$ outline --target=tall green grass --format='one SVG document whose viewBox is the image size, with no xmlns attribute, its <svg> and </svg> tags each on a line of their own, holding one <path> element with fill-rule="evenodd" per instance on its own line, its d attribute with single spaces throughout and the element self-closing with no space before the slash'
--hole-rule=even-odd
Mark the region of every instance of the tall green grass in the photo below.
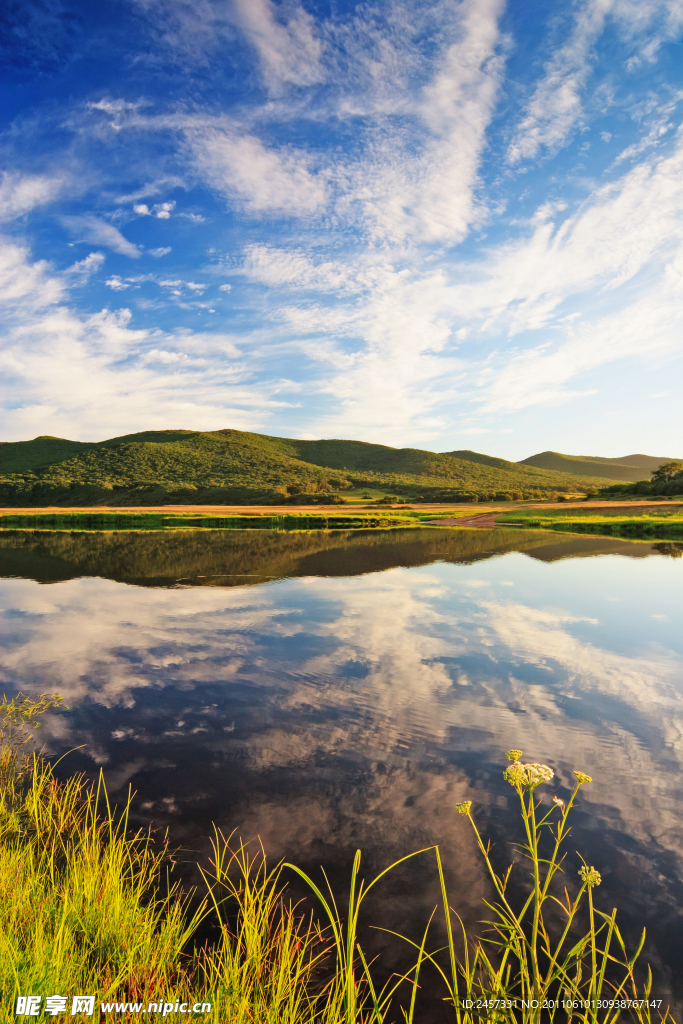
<svg viewBox="0 0 683 1024">
<path fill-rule="evenodd" d="M 454 807 L 472 827 L 492 885 L 482 935 L 469 935 L 450 905 L 439 847 L 433 846 L 401 858 L 367 883 L 362 875 L 360 850 L 355 857 L 347 900 L 343 907 L 328 884 L 322 887 L 293 864 L 268 865 L 264 850 L 215 832 L 209 866 L 201 867 L 202 893 L 186 893 L 168 880 L 169 852 L 165 839 L 129 827 L 130 800 L 118 811 L 111 807 L 102 780 L 93 786 L 78 777 L 58 782 L 48 761 L 29 749 L 40 714 L 61 704 L 56 694 L 32 700 L 20 697 L 0 702 L 0 1021 L 14 1021 L 17 995 L 96 994 L 94 1020 L 201 1020 L 224 1024 L 412 1024 L 420 1021 L 425 967 L 441 985 L 445 1019 L 462 1024 L 540 1024 L 541 1020 L 610 1024 L 628 1018 L 639 1024 L 671 1020 L 668 1009 L 652 1000 L 650 972 L 640 987 L 635 974 L 644 939 L 629 952 L 616 923 L 616 910 L 601 910 L 599 871 L 587 864 L 561 884 L 570 814 L 580 788 L 592 780 L 577 770 L 575 789 L 567 801 L 538 798 L 539 788 L 553 778 L 547 765 L 521 764 L 521 751 L 509 751 L 505 777 L 519 796 L 522 827 L 517 864 L 500 875 L 492 862 L 490 846 L 481 835 L 469 800 Z M 442 902 L 423 924 L 420 942 L 401 938 L 412 957 L 412 967 L 379 985 L 378 970 L 358 941 L 366 897 L 398 865 L 417 856 L 439 874 Z M 292 872 L 309 886 L 319 913 L 287 899 L 287 877 Z M 509 891 L 512 874 L 521 871 L 527 876 L 526 894 L 515 900 Z M 431 936 L 436 915 L 441 917 L 445 941 L 435 949 Z M 176 1013 L 175 1004 L 202 1005 L 199 1014 Z M 199 945 L 198 929 L 209 924 L 214 938 Z M 159 1008 L 144 1014 L 123 1007 L 126 1002 Z M 112 1014 L 102 1013 L 100 1003 L 120 1004 Z"/>
</svg>

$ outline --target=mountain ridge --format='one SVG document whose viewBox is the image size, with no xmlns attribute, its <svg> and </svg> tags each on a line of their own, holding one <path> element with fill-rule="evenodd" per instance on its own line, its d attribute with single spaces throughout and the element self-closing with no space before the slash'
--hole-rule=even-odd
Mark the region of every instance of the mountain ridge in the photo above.
<svg viewBox="0 0 683 1024">
<path fill-rule="evenodd" d="M 594 474 L 614 481 L 633 482 L 649 478 L 651 472 L 664 462 L 671 461 L 671 457 L 657 457 L 638 454 L 609 459 L 595 456 L 573 456 L 547 450 L 523 460 L 518 464 L 554 471 L 579 475 Z M 600 470 L 599 474 L 595 472 L 596 468 Z"/>
</svg>

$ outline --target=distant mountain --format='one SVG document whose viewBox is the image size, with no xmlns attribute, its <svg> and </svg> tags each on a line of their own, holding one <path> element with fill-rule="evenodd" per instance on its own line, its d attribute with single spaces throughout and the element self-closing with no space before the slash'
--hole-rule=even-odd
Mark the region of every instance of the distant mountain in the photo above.
<svg viewBox="0 0 683 1024">
<path fill-rule="evenodd" d="M 515 463 L 469 451 L 438 453 L 412 448 L 397 448 L 351 440 L 300 440 L 226 429 L 208 432 L 181 430 L 147 431 L 90 443 L 43 436 L 27 441 L 0 444 L 0 502 L 4 505 L 113 505 L 175 503 L 250 504 L 306 503 L 331 500 L 334 494 L 370 491 L 375 497 L 396 495 L 413 500 L 449 501 L 539 497 L 558 492 L 594 489 L 616 478 L 605 474 L 603 464 L 591 463 L 587 472 L 577 469 L 576 460 L 569 457 L 564 469 Z M 617 479 L 628 481 L 628 466 Z"/>
<path fill-rule="evenodd" d="M 509 471 L 513 471 L 520 463 L 510 462 L 501 458 L 489 456 L 469 450 L 458 450 L 446 454 L 458 459 L 502 469 Z"/>
<path fill-rule="evenodd" d="M 580 476 L 593 475 L 614 481 L 633 482 L 649 478 L 652 471 L 664 462 L 671 461 L 671 457 L 656 457 L 637 454 L 612 459 L 589 456 L 573 456 L 551 451 L 546 451 L 521 461 L 518 465 L 524 465 L 552 471 Z"/>
</svg>

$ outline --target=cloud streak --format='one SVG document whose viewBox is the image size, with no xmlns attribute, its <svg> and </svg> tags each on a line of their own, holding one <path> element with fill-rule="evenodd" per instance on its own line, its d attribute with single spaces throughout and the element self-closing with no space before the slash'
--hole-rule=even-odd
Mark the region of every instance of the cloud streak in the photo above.
<svg viewBox="0 0 683 1024">
<path fill-rule="evenodd" d="M 552 155 L 569 140 L 573 132 L 585 123 L 584 94 L 597 62 L 596 45 L 610 21 L 631 48 L 629 66 L 634 67 L 643 61 L 653 61 L 663 42 L 677 37 L 683 24 L 683 7 L 678 0 L 646 0 L 642 3 L 631 0 L 584 0 L 576 6 L 572 25 L 567 39 L 552 55 L 545 66 L 543 75 L 536 85 L 507 150 L 507 159 L 512 164 L 535 158 L 544 150 Z"/>
<path fill-rule="evenodd" d="M 138 259 L 141 253 L 138 247 L 126 239 L 116 227 L 92 215 L 83 216 L 68 216 L 62 217 L 62 222 L 67 229 L 81 240 L 104 246 L 115 252 L 133 259 Z"/>
</svg>

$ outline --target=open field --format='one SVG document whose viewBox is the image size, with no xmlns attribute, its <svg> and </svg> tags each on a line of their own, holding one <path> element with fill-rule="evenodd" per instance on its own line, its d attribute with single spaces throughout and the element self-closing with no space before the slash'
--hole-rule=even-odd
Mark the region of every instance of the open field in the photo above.
<svg viewBox="0 0 683 1024">
<path fill-rule="evenodd" d="M 498 525 L 550 530 L 557 532 L 584 533 L 639 539 L 683 540 L 683 505 L 679 502 L 642 502 L 619 507 L 612 503 L 585 507 L 549 506 L 536 510 L 530 508 L 506 510 L 505 514 L 495 516 L 495 521 Z"/>
</svg>

